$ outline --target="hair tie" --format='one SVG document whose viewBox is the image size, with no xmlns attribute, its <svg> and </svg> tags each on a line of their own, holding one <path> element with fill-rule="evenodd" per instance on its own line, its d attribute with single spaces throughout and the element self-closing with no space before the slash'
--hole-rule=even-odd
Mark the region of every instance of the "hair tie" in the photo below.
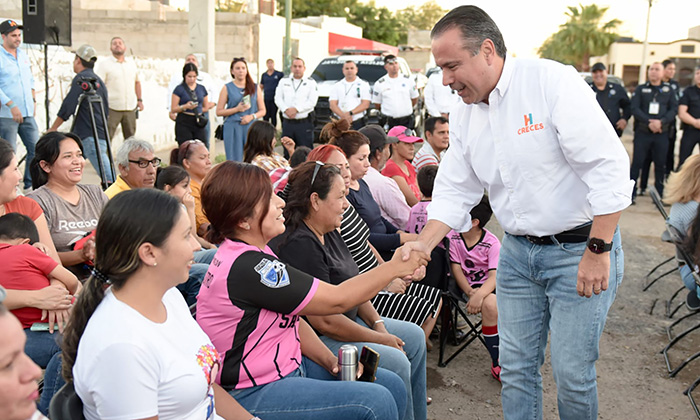
<svg viewBox="0 0 700 420">
<path fill-rule="evenodd" d="M 106 275 L 101 272 L 95 267 L 94 266 L 91 270 L 91 272 L 92 276 L 102 283 L 110 285 L 112 282 Z"/>
</svg>

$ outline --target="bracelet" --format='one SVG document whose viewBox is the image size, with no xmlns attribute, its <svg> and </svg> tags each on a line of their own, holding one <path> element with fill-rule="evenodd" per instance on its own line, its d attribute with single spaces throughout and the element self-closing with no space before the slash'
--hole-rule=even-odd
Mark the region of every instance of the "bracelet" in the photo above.
<svg viewBox="0 0 700 420">
<path fill-rule="evenodd" d="M 137 99 L 137 102 L 143 102 L 142 99 Z"/>
<path fill-rule="evenodd" d="M 379 324 L 383 324 L 385 323 L 383 319 L 379 319 L 374 322 L 373 327 L 375 327 Z"/>
<path fill-rule="evenodd" d="M 12 105 L 8 105 L 10 109 L 16 108 L 18 106 L 17 104 L 13 102 L 13 104 Z"/>
</svg>

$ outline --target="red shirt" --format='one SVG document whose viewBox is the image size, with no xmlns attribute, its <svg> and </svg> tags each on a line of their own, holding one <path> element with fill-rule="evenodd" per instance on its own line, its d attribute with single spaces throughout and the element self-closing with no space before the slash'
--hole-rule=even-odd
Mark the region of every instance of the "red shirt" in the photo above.
<svg viewBox="0 0 700 420">
<path fill-rule="evenodd" d="M 3 273 L 0 277 L 0 285 L 7 289 L 24 290 L 39 290 L 50 285 L 48 274 L 58 266 L 57 262 L 33 246 L 26 244 L 18 245 L 0 244 L 0 264 L 3 268 Z M 20 320 L 23 328 L 29 328 L 34 322 L 41 322 L 41 309 L 28 307 L 24 307 L 10 311 Z"/>
<path fill-rule="evenodd" d="M 5 204 L 5 213 L 19 213 L 25 215 L 29 217 L 34 221 L 41 216 L 43 212 L 41 208 L 37 202 L 27 197 L 23 196 L 17 196 L 14 200 L 10 202 Z"/>
<path fill-rule="evenodd" d="M 399 176 L 405 179 L 409 187 L 416 197 L 416 198 L 420 200 L 420 191 L 417 182 L 416 171 L 412 164 L 408 161 L 403 161 L 408 170 L 408 174 L 404 173 L 403 171 L 393 160 L 389 159 L 386 164 L 385 168 L 381 171 L 382 175 L 389 177 Z"/>
</svg>

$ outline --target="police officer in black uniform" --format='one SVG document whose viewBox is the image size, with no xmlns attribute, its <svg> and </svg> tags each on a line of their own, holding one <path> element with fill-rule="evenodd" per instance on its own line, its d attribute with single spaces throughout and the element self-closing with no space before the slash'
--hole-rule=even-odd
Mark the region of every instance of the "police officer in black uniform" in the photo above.
<svg viewBox="0 0 700 420">
<path fill-rule="evenodd" d="M 592 66 L 592 76 L 593 80 L 589 84 L 596 94 L 596 98 L 601 107 L 615 129 L 620 138 L 631 115 L 630 100 L 623 86 L 612 82 L 608 81 L 606 68 L 603 63 L 599 62 Z"/>
<path fill-rule="evenodd" d="M 685 89 L 679 103 L 678 115 L 681 120 L 681 127 L 683 131 L 683 135 L 681 139 L 679 157 L 679 168 L 687 158 L 691 155 L 696 144 L 700 143 L 700 65 L 695 69 L 694 80 L 694 84 Z"/>
<path fill-rule="evenodd" d="M 631 179 L 636 182 L 646 158 L 650 155 L 654 164 L 655 186 L 659 194 L 663 197 L 663 192 L 666 156 L 668 149 L 668 139 L 670 126 L 675 122 L 678 104 L 675 94 L 669 84 L 662 81 L 663 69 L 661 63 L 656 62 L 651 65 L 648 71 L 648 82 L 640 85 L 636 88 L 631 101 L 631 110 L 635 118 L 634 125 L 634 142 L 633 157 L 631 167 Z M 633 192 L 633 203 L 636 193 L 636 186 Z"/>
</svg>

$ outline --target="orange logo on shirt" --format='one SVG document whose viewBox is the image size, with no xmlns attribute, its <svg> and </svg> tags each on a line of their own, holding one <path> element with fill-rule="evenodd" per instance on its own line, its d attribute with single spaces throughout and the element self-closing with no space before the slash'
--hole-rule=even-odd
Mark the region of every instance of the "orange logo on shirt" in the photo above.
<svg viewBox="0 0 700 420">
<path fill-rule="evenodd" d="M 518 130 L 518 135 L 522 135 L 522 134 L 530 132 L 544 129 L 544 123 L 534 123 L 534 121 L 531 113 L 527 114 L 524 114 L 524 126 Z"/>
</svg>

